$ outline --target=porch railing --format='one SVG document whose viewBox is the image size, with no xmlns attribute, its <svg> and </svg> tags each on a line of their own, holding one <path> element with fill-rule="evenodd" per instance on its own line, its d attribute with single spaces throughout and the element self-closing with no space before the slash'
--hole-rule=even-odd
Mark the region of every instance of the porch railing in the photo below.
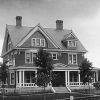
<svg viewBox="0 0 100 100">
<path fill-rule="evenodd" d="M 18 82 L 17 87 L 36 87 L 38 86 L 34 83 L 23 83 L 19 84 Z"/>
<path fill-rule="evenodd" d="M 79 86 L 79 85 L 83 86 L 85 85 L 81 82 L 67 82 L 67 85 L 74 86 Z M 89 83 L 84 84 L 87 85 L 89 85 Z"/>
</svg>

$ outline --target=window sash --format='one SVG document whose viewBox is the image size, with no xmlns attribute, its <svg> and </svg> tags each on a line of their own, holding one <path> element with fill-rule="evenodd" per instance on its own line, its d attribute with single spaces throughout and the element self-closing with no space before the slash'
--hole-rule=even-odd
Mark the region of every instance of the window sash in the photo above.
<svg viewBox="0 0 100 100">
<path fill-rule="evenodd" d="M 36 39 L 36 46 L 40 46 L 40 39 Z"/>
<path fill-rule="evenodd" d="M 30 52 L 26 52 L 25 57 L 25 62 L 27 63 L 31 63 L 31 53 Z"/>
<path fill-rule="evenodd" d="M 74 39 L 73 41 L 71 40 L 69 41 L 68 42 L 68 46 L 71 47 L 76 47 L 76 41 Z"/>
<path fill-rule="evenodd" d="M 15 82 L 15 76 L 14 75 L 16 74 L 12 73 L 9 75 L 11 75 L 10 78 L 11 76 L 10 80 L 10 84 L 14 84 Z"/>
<path fill-rule="evenodd" d="M 45 40 L 43 39 L 41 39 L 41 46 L 44 47 L 45 45 Z"/>
<path fill-rule="evenodd" d="M 57 54 L 55 53 L 52 54 L 52 59 L 55 60 L 57 60 Z"/>
<path fill-rule="evenodd" d="M 45 47 L 45 39 L 36 38 L 32 38 L 32 46 L 43 47 Z"/>
<path fill-rule="evenodd" d="M 68 57 L 68 63 L 71 64 L 77 64 L 77 54 L 69 54 Z"/>
</svg>

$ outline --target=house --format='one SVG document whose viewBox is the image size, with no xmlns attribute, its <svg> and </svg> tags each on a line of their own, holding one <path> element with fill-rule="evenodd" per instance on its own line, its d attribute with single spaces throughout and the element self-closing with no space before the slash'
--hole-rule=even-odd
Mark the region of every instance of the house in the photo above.
<svg viewBox="0 0 100 100">
<path fill-rule="evenodd" d="M 34 81 L 32 77 L 35 77 L 36 74 L 34 73 L 37 73 L 37 66 L 34 65 L 34 60 L 33 60 L 36 55 L 36 54 L 41 47 L 45 50 L 46 50 L 52 54 L 53 63 L 54 69 L 52 70 L 56 73 L 60 73 L 62 80 L 59 84 L 56 84 L 52 83 L 52 86 L 61 86 L 59 85 L 65 86 L 71 88 L 80 88 L 83 86 L 84 86 L 81 81 L 80 73 L 79 69 L 78 64 L 81 63 L 84 58 L 84 55 L 87 51 L 72 30 L 63 29 L 63 21 L 61 20 L 57 20 L 56 23 L 56 28 L 44 28 L 39 24 L 34 27 L 30 27 L 24 26 L 22 24 L 22 17 L 20 16 L 16 16 L 16 25 L 6 25 L 6 28 L 4 40 L 2 51 L 2 55 L 3 61 L 8 61 L 9 65 L 10 76 L 7 80 L 7 83 L 4 85 L 6 85 L 10 88 L 16 88 L 33 87 L 37 87 L 36 83 L 35 85 L 34 82 Z M 96 69 L 94 69 L 94 83 L 97 79 L 98 81 L 98 74 Z M 88 84 L 85 85 L 88 86 Z"/>
</svg>

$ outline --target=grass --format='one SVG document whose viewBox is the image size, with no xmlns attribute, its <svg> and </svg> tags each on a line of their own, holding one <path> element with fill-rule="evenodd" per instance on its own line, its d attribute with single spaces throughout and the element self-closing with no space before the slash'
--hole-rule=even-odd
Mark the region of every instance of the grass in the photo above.
<svg viewBox="0 0 100 100">
<path fill-rule="evenodd" d="M 44 96 L 44 94 L 31 94 L 23 95 L 19 94 L 21 95 L 17 94 L 19 95 L 7 95 L 5 96 L 5 100 L 43 100 Z M 46 100 L 53 100 L 66 98 L 70 98 L 70 96 L 78 97 L 82 97 L 87 96 L 89 95 L 85 95 L 78 93 L 46 93 L 45 96 L 46 96 Z M 0 100 L 2 100 L 2 96 L 0 96 Z"/>
<path fill-rule="evenodd" d="M 100 95 L 100 90 L 92 89 L 82 89 L 78 90 L 74 90 L 74 92 L 76 92 L 84 94 L 91 94 L 96 95 Z"/>
</svg>

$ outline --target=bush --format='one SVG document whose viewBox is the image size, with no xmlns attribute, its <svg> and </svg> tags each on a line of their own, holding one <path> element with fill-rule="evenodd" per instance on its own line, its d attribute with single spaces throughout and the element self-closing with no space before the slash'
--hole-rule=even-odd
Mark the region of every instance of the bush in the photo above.
<svg viewBox="0 0 100 100">
<path fill-rule="evenodd" d="M 100 88 L 100 81 L 93 83 L 93 85 L 98 91 Z"/>
</svg>

